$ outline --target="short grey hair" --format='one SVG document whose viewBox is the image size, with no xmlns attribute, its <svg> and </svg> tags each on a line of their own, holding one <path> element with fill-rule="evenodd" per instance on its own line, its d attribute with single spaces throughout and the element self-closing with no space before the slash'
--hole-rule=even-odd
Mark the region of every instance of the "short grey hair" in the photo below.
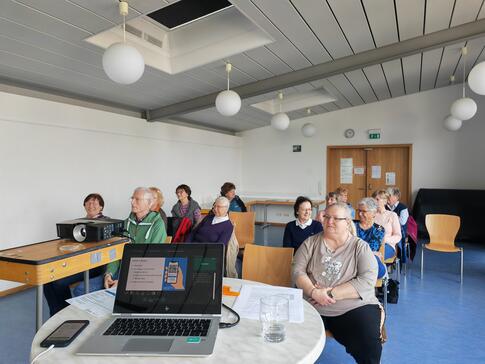
<svg viewBox="0 0 485 364">
<path fill-rule="evenodd" d="M 365 197 L 359 201 L 358 205 L 362 205 L 366 206 L 369 211 L 376 213 L 378 209 L 377 203 L 376 202 L 374 198 L 369 197 Z"/>
<path fill-rule="evenodd" d="M 393 196 L 397 196 L 399 199 L 401 196 L 400 189 L 397 187 L 390 187 L 386 190 L 389 195 Z"/>
<path fill-rule="evenodd" d="M 229 207 L 230 203 L 228 199 L 227 198 L 223 196 L 220 196 L 215 200 L 214 205 L 218 203 L 221 204 L 225 205 L 225 206 Z"/>
<path fill-rule="evenodd" d="M 345 203 L 341 202 L 337 202 L 337 203 L 331 205 L 327 207 L 327 210 L 331 208 L 336 208 L 336 207 L 341 209 L 344 210 L 344 214 L 346 219 L 352 220 L 351 214 L 351 210 L 349 206 Z"/>
<path fill-rule="evenodd" d="M 152 192 L 149 188 L 145 187 L 138 187 L 134 190 L 134 194 L 138 192 L 143 192 L 144 196 L 144 199 L 148 200 L 151 205 L 154 201 L 155 200 Z"/>
</svg>

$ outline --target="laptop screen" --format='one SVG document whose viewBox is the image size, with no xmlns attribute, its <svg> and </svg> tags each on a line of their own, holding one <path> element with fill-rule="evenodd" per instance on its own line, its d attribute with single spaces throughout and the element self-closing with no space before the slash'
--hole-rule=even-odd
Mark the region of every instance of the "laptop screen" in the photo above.
<svg viewBox="0 0 485 364">
<path fill-rule="evenodd" d="M 125 244 L 114 308 L 114 313 L 169 314 L 221 314 L 221 309 L 224 248 L 223 244 Z"/>
</svg>

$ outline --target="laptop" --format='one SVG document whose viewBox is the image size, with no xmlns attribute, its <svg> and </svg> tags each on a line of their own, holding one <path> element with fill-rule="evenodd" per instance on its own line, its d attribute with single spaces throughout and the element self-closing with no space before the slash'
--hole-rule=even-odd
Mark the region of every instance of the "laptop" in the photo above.
<svg viewBox="0 0 485 364">
<path fill-rule="evenodd" d="M 157 356 L 209 356 L 213 351 L 221 317 L 222 289 L 224 258 L 224 245 L 211 243 L 209 244 L 129 244 L 125 245 L 112 317 L 81 345 L 76 354 L 81 355 Z"/>
</svg>

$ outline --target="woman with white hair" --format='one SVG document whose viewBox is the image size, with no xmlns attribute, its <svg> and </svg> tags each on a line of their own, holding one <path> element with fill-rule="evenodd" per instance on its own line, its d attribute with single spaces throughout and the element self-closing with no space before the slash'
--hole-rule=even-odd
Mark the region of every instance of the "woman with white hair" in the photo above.
<svg viewBox="0 0 485 364">
<path fill-rule="evenodd" d="M 360 200 L 358 204 L 358 212 L 360 220 L 355 222 L 357 236 L 368 243 L 376 258 L 378 265 L 378 279 L 382 278 L 386 272 L 386 268 L 382 260 L 384 258 L 379 251 L 383 242 L 385 234 L 385 229 L 381 226 L 374 222 L 378 207 L 376 201 L 372 198 L 368 197 Z"/>
<path fill-rule="evenodd" d="M 232 234 L 234 228 L 228 216 L 229 204 L 229 200 L 225 197 L 221 196 L 216 199 L 212 210 L 194 229 L 188 238 L 188 242 L 213 243 L 221 243 L 227 246 Z"/>
</svg>

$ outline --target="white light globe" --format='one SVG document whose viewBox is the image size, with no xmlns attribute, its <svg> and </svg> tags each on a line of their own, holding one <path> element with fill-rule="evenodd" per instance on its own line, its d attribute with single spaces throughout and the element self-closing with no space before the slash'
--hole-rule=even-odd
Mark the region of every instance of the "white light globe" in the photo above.
<svg viewBox="0 0 485 364">
<path fill-rule="evenodd" d="M 463 121 L 472 118 L 476 114 L 477 110 L 477 104 L 473 99 L 469 98 L 461 98 L 453 102 L 450 109 L 451 116 L 455 117 L 455 118 Z"/>
<path fill-rule="evenodd" d="M 316 131 L 316 127 L 311 123 L 307 123 L 302 126 L 301 131 L 304 137 L 311 137 L 315 135 Z"/>
<path fill-rule="evenodd" d="M 115 43 L 106 49 L 103 55 L 102 62 L 104 71 L 111 80 L 117 83 L 127 85 L 131 84 L 139 80 L 143 74 L 145 66 L 143 57 L 136 48 L 124 43 Z"/>
<path fill-rule="evenodd" d="M 485 95 L 485 62 L 481 62 L 474 66 L 470 72 L 468 76 L 468 84 L 471 90 L 478 94 L 483 95 Z"/>
<path fill-rule="evenodd" d="M 234 91 L 230 90 L 226 90 L 219 93 L 216 98 L 215 105 L 218 112 L 224 116 L 232 116 L 238 113 L 241 107 L 241 99 L 239 95 Z"/>
<path fill-rule="evenodd" d="M 285 130 L 289 127 L 290 121 L 289 116 L 285 113 L 281 112 L 276 114 L 271 118 L 271 125 L 274 129 L 281 130 L 281 131 Z"/>
<path fill-rule="evenodd" d="M 462 121 L 450 115 L 446 117 L 444 121 L 444 126 L 447 130 L 452 131 L 456 131 L 460 129 L 462 125 Z"/>
</svg>

